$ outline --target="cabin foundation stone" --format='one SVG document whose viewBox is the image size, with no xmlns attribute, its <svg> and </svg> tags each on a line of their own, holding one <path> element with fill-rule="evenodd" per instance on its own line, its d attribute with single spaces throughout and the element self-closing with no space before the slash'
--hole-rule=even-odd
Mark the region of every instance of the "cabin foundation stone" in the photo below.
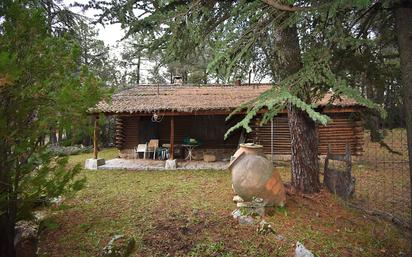
<svg viewBox="0 0 412 257">
<path fill-rule="evenodd" d="M 175 159 L 171 160 L 166 160 L 165 165 L 165 169 L 168 170 L 173 170 L 177 168 L 177 160 Z"/>
<path fill-rule="evenodd" d="M 105 159 L 100 158 L 96 159 L 92 158 L 91 159 L 87 159 L 85 162 L 85 169 L 92 170 L 97 170 L 99 166 L 101 166 L 105 164 Z"/>
</svg>

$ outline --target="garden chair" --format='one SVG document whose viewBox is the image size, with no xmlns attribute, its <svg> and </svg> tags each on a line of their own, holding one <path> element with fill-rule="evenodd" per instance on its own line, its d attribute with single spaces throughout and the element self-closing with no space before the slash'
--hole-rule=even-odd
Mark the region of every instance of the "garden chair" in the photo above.
<svg viewBox="0 0 412 257">
<path fill-rule="evenodd" d="M 151 139 L 148 144 L 147 152 L 150 154 L 151 153 L 153 153 L 153 159 L 155 160 L 156 155 L 156 151 L 159 146 L 159 140 L 157 139 Z"/>
<path fill-rule="evenodd" d="M 139 160 L 140 156 L 139 158 L 139 153 L 143 153 L 143 159 L 146 159 L 146 154 L 148 150 L 148 144 L 146 143 L 144 144 L 138 144 L 138 146 L 134 148 L 135 154 L 137 159 L 138 158 Z"/>
</svg>

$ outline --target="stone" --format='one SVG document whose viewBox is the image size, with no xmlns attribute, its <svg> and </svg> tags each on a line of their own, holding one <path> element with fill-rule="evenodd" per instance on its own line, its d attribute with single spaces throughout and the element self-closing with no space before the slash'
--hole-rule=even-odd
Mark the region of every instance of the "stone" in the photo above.
<svg viewBox="0 0 412 257">
<path fill-rule="evenodd" d="M 175 159 L 173 160 L 166 160 L 165 165 L 165 169 L 168 170 L 173 170 L 177 168 L 177 160 Z"/>
<path fill-rule="evenodd" d="M 259 224 L 259 226 L 257 230 L 258 233 L 261 234 L 265 235 L 271 233 L 273 233 L 274 235 L 275 232 L 271 225 L 267 222 L 264 220 L 262 220 Z"/>
<path fill-rule="evenodd" d="M 39 228 L 37 224 L 31 221 L 23 221 L 17 221 L 15 228 L 16 232 L 14 240 L 14 244 L 16 253 L 16 257 L 37 257 L 38 238 L 38 234 Z"/>
<path fill-rule="evenodd" d="M 238 220 L 239 224 L 246 225 L 254 225 L 256 222 L 254 218 L 250 216 L 246 215 L 243 215 L 240 209 L 237 209 L 232 212 L 232 217 L 237 220 Z"/>
<path fill-rule="evenodd" d="M 60 207 L 64 200 L 64 197 L 60 196 L 53 198 L 50 200 L 50 202 L 54 207 Z"/>
<path fill-rule="evenodd" d="M 236 195 L 233 197 L 233 202 L 236 203 L 243 203 L 244 201 L 240 196 Z"/>
<path fill-rule="evenodd" d="M 101 166 L 105 164 L 105 160 L 101 158 L 96 159 L 92 158 L 91 159 L 87 159 L 85 162 L 85 169 L 92 170 L 97 170 L 99 166 Z"/>
<path fill-rule="evenodd" d="M 276 240 L 281 241 L 285 240 L 285 237 L 282 235 L 276 235 L 275 238 Z"/>
<path fill-rule="evenodd" d="M 252 201 L 254 202 L 237 202 L 237 207 L 242 209 L 247 213 L 251 215 L 255 215 L 264 216 L 265 214 L 265 203 L 261 202 L 261 203 L 256 202 Z"/>
<path fill-rule="evenodd" d="M 296 243 L 295 253 L 295 257 L 314 257 L 314 254 L 310 251 L 304 247 L 304 245 L 299 242 Z"/>
<path fill-rule="evenodd" d="M 204 154 L 203 156 L 203 160 L 206 162 L 215 162 L 216 160 L 216 156 L 212 154 Z"/>
<path fill-rule="evenodd" d="M 265 201 L 261 198 L 255 197 L 254 196 L 252 201 L 256 203 L 259 203 L 260 204 L 264 202 Z"/>
<path fill-rule="evenodd" d="M 237 209 L 232 212 L 232 216 L 235 220 L 236 219 L 242 215 L 240 210 L 238 209 Z"/>
<path fill-rule="evenodd" d="M 238 220 L 239 222 L 239 224 L 246 225 L 254 225 L 256 222 L 254 218 L 250 216 L 242 216 L 244 215 L 240 216 Z"/>
<path fill-rule="evenodd" d="M 101 257 L 125 257 L 129 255 L 133 249 L 135 242 L 134 238 L 132 237 L 129 238 L 123 235 L 114 235 L 108 243 L 103 249 L 101 253 Z"/>
</svg>

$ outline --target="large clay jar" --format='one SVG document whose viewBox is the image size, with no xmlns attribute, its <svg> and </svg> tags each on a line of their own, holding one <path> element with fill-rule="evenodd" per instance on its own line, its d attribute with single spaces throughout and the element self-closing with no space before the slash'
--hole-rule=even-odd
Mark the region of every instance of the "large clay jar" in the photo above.
<svg viewBox="0 0 412 257">
<path fill-rule="evenodd" d="M 241 155 L 242 153 L 249 154 L 255 154 L 255 155 L 259 154 L 263 154 L 263 146 L 261 145 L 250 143 L 247 143 L 243 144 L 239 144 L 239 149 L 234 153 L 233 158 L 235 159 Z"/>
<path fill-rule="evenodd" d="M 262 198 L 265 206 L 283 206 L 286 201 L 286 196 L 285 191 L 279 172 L 275 170 L 271 162 L 266 158 L 264 156 L 257 153 L 249 153 L 243 152 L 230 163 L 229 168 L 232 173 L 232 182 L 235 193 L 241 197 L 246 202 L 251 202 L 255 198 Z"/>
</svg>

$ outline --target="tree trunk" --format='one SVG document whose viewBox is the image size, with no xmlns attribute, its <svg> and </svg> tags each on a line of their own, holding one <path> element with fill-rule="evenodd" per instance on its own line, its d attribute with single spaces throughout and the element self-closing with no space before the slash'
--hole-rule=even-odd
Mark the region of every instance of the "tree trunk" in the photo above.
<svg viewBox="0 0 412 257">
<path fill-rule="evenodd" d="M 15 222 L 10 216 L 8 212 L 7 212 L 0 215 L 0 257 L 15 257 L 14 240 L 15 231 L 14 226 Z"/>
<path fill-rule="evenodd" d="M 314 121 L 309 117 L 307 113 L 302 111 L 289 103 L 288 108 L 288 121 L 291 138 L 291 162 L 292 186 L 300 190 L 305 193 L 314 193 L 320 191 L 318 150 L 318 141 L 316 125 Z M 301 54 L 296 26 L 292 26 L 277 31 L 275 40 L 276 46 L 279 50 L 278 56 L 280 57 L 278 61 L 280 65 L 278 71 L 280 78 L 283 79 L 299 71 L 302 66 L 301 59 Z M 299 92 L 294 92 L 304 101 L 310 104 L 310 88 L 302 88 Z"/>
<path fill-rule="evenodd" d="M 314 121 L 303 111 L 299 110 L 290 104 L 288 106 L 288 115 L 289 127 L 291 138 L 291 155 L 292 177 L 292 185 L 298 189 L 305 193 L 312 193 L 319 192 L 320 188 L 318 152 L 318 141 L 316 125 Z"/>
<path fill-rule="evenodd" d="M 410 183 L 412 183 L 412 25 L 412 1 L 401 1 L 400 5 L 395 10 L 396 26 L 400 57 L 401 77 L 401 81 L 403 88 L 403 99 L 405 108 L 408 146 L 410 178 Z M 412 200 L 412 189 L 411 191 L 411 202 Z M 411 252 L 412 250 L 412 241 L 411 243 Z M 411 215 L 412 213 L 412 207 L 411 209 Z M 412 225 L 412 218 L 411 223 Z"/>
<path fill-rule="evenodd" d="M 57 144 L 57 139 L 56 130 L 55 128 L 51 128 L 50 131 L 50 141 L 51 145 L 56 146 Z"/>
<path fill-rule="evenodd" d="M 0 257 L 15 257 L 14 242 L 14 237 L 15 233 L 14 226 L 15 222 L 13 213 L 10 212 L 15 209 L 12 205 L 16 203 L 11 201 L 7 200 L 0 202 Z M 12 190 L 10 184 L 11 184 L 10 177 L 10 167 L 6 167 L 6 161 L 0 167 L 1 168 L 0 181 L 0 194 L 10 196 Z M 2 161 L 8 159 L 6 158 L 2 158 Z"/>
<path fill-rule="evenodd" d="M 16 201 L 12 201 L 14 195 L 13 195 L 11 167 L 12 163 L 10 160 L 9 155 L 11 151 L 10 146 L 4 136 L 2 136 L 0 144 L 0 195 L 6 197 L 0 201 L 0 257 L 15 257 L 14 241 L 15 231 L 14 224 L 15 226 L 16 208 Z M 6 119 L 6 129 L 9 129 L 9 120 L 10 119 L 6 118 L 10 116 L 8 109 L 10 98 L 6 97 L 6 98 L 2 103 L 4 107 L 2 110 L 2 115 L 5 115 Z"/>
<path fill-rule="evenodd" d="M 58 145 L 60 146 L 62 142 L 63 138 L 62 135 L 63 137 L 62 133 L 63 135 L 63 129 L 59 129 L 57 132 L 58 134 L 57 141 L 57 145 Z"/>
</svg>

